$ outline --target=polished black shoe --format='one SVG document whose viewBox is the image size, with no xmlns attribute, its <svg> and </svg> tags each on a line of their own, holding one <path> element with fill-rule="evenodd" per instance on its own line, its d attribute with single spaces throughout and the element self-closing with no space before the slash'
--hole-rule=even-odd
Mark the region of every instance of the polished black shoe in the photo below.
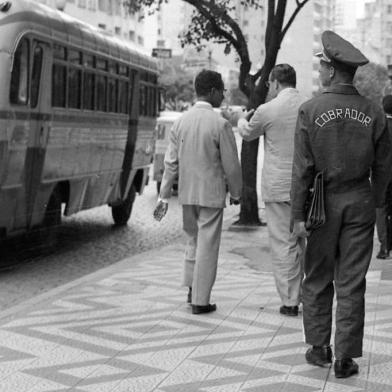
<svg viewBox="0 0 392 392">
<path fill-rule="evenodd" d="M 309 364 L 322 367 L 328 364 L 332 364 L 332 351 L 330 346 L 311 346 L 313 347 L 308 349 L 305 355 L 306 360 Z"/>
<path fill-rule="evenodd" d="M 289 316 L 298 316 L 298 306 L 286 306 L 284 305 L 280 307 L 280 310 L 279 310 L 282 315 Z"/>
<path fill-rule="evenodd" d="M 190 304 L 191 304 L 192 298 L 192 287 L 189 287 L 187 298 L 187 303 Z"/>
<path fill-rule="evenodd" d="M 380 250 L 376 257 L 378 259 L 387 259 L 389 257 L 389 253 L 388 251 L 384 249 L 380 249 Z"/>
<path fill-rule="evenodd" d="M 345 358 L 347 359 L 336 360 L 334 364 L 334 370 L 336 379 L 337 378 L 346 378 L 358 373 L 359 372 L 359 368 L 357 363 L 350 358 Z"/>
<path fill-rule="evenodd" d="M 216 304 L 200 305 L 193 305 L 192 303 L 192 314 L 199 314 L 212 312 L 216 310 Z"/>
</svg>

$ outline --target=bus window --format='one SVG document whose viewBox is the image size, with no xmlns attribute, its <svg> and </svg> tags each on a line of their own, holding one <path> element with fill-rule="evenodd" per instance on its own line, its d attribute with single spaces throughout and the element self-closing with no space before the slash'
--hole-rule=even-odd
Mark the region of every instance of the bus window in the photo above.
<svg viewBox="0 0 392 392">
<path fill-rule="evenodd" d="M 68 108 L 81 109 L 81 70 L 70 66 L 68 73 Z"/>
<path fill-rule="evenodd" d="M 28 91 L 29 69 L 29 42 L 27 39 L 23 39 L 19 45 L 14 55 L 13 67 L 12 69 L 11 78 L 10 99 L 11 103 L 16 104 L 27 105 L 28 99 Z"/>
<path fill-rule="evenodd" d="M 80 65 L 82 61 L 82 53 L 78 51 L 70 49 L 68 51 L 68 61 L 73 64 L 77 64 Z"/>
<path fill-rule="evenodd" d="M 128 97 L 129 83 L 122 80 L 121 80 L 119 84 L 119 112 L 122 113 L 128 113 Z"/>
<path fill-rule="evenodd" d="M 94 95 L 95 97 L 95 74 L 92 72 L 85 72 L 84 75 L 83 97 L 83 108 L 89 110 L 94 110 L 95 102 Z"/>
<path fill-rule="evenodd" d="M 31 85 L 31 107 L 34 108 L 37 106 L 39 94 L 39 89 L 41 77 L 41 73 L 43 57 L 43 48 L 39 44 L 35 42 L 34 45 L 35 45 L 34 49 L 33 60 L 32 74 Z"/>
<path fill-rule="evenodd" d="M 113 78 L 109 78 L 108 81 L 108 111 L 111 112 L 117 112 L 117 98 L 118 84 L 118 80 L 117 80 Z"/>
<path fill-rule="evenodd" d="M 106 104 L 107 98 L 107 77 L 103 75 L 98 75 L 96 76 L 97 84 L 97 110 L 104 111 L 106 111 L 107 107 L 107 102 Z"/>
<path fill-rule="evenodd" d="M 66 107 L 66 66 L 61 64 L 57 64 L 53 64 L 52 83 L 52 106 L 57 107 Z"/>
<path fill-rule="evenodd" d="M 144 116 L 145 115 L 147 114 L 147 86 L 141 84 L 140 86 L 139 107 L 139 114 Z"/>
</svg>

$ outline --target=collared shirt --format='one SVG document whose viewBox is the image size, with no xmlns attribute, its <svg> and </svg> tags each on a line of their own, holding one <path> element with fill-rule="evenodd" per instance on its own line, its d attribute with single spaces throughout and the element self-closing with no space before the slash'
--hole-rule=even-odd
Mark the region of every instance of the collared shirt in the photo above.
<svg viewBox="0 0 392 392">
<path fill-rule="evenodd" d="M 307 99 L 294 88 L 286 88 L 279 92 L 278 96 L 267 103 L 260 105 L 249 122 L 244 119 L 240 119 L 238 123 L 239 131 L 242 137 L 247 141 L 255 139 L 260 136 L 264 136 L 264 160 L 262 172 L 261 189 L 262 197 L 265 202 L 281 202 L 290 200 L 290 191 L 294 143 L 294 133 L 299 107 Z"/>
<path fill-rule="evenodd" d="M 292 204 L 292 217 L 294 221 L 305 221 L 305 203 L 308 192 L 316 172 L 324 171 L 324 179 L 326 192 L 345 192 L 369 184 L 370 176 L 376 206 L 383 206 L 385 191 L 389 176 L 391 157 L 391 145 L 386 123 L 385 116 L 380 107 L 358 93 L 354 86 L 345 84 L 337 84 L 328 88 L 321 95 L 306 102 L 300 107 L 295 136 L 295 146 L 291 192 Z"/>
</svg>

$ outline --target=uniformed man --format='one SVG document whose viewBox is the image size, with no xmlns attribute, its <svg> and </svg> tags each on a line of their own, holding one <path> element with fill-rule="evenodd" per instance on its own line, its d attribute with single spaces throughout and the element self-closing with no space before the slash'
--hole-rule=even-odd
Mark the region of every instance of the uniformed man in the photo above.
<svg viewBox="0 0 392 392">
<path fill-rule="evenodd" d="M 303 318 L 306 343 L 312 345 L 306 353 L 306 359 L 310 364 L 322 366 L 332 362 L 332 351 L 330 345 L 334 289 L 337 297 L 334 371 L 337 378 L 346 378 L 358 372 L 358 366 L 353 359 L 362 355 L 362 345 L 364 329 L 364 298 L 366 283 L 365 278 L 372 255 L 375 217 L 375 208 L 382 206 L 390 168 L 390 141 L 383 112 L 376 104 L 361 96 L 353 85 L 353 80 L 357 67 L 368 63 L 368 59 L 350 43 L 331 31 L 325 31 L 322 35 L 323 50 L 320 54 L 319 80 L 325 89 L 321 95 L 306 102 L 300 107 L 295 136 L 295 147 L 291 193 L 293 230 L 296 235 L 308 236 L 304 266 L 305 278 L 303 284 Z M 325 202 L 327 222 L 322 226 L 310 233 L 305 226 L 305 208 L 307 195 L 316 173 L 324 171 Z"/>
</svg>

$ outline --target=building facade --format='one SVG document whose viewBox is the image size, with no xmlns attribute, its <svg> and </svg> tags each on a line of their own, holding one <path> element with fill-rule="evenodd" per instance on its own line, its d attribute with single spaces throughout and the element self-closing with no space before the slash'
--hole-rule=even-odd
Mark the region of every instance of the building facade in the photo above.
<svg viewBox="0 0 392 392">
<path fill-rule="evenodd" d="M 321 35 L 324 30 L 333 29 L 334 25 L 335 0 L 312 0 L 307 3 L 297 15 L 293 23 L 286 34 L 281 46 L 278 56 L 277 63 L 287 63 L 291 65 L 295 68 L 297 75 L 297 88 L 304 94 L 310 98 L 319 90 L 319 59 L 313 55 L 322 50 Z M 285 24 L 292 14 L 296 5 L 295 2 L 288 2 L 285 18 Z"/>
<path fill-rule="evenodd" d="M 386 66 L 392 66 L 392 0 L 375 0 L 366 2 L 363 18 L 358 19 L 358 28 L 360 48 L 371 61 Z"/>
<path fill-rule="evenodd" d="M 123 0 L 38 0 L 39 2 L 60 10 L 78 19 L 90 24 L 103 30 L 109 34 L 112 34 L 122 39 L 129 41 L 142 48 L 144 47 L 144 21 L 141 15 L 129 13 L 123 4 Z"/>
</svg>

